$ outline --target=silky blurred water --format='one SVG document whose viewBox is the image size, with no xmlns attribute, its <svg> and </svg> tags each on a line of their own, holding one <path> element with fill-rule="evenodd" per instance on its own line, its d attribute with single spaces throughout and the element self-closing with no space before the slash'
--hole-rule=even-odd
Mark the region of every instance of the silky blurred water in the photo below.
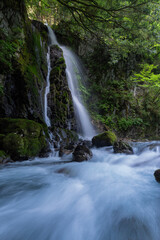
<svg viewBox="0 0 160 240">
<path fill-rule="evenodd" d="M 52 45 L 57 45 L 62 49 L 64 58 L 65 59 L 66 69 L 66 73 L 68 84 L 72 97 L 74 108 L 75 117 L 77 122 L 78 130 L 79 134 L 86 139 L 90 139 L 97 134 L 92 125 L 89 114 L 83 102 L 82 95 L 81 97 L 80 90 L 80 82 L 82 85 L 82 82 L 86 79 L 86 75 L 83 70 L 83 66 L 78 57 L 71 49 L 65 46 L 60 45 L 57 40 L 55 34 L 52 29 L 48 26 L 48 32 L 51 46 Z M 50 75 L 50 64 L 48 64 L 48 69 L 49 74 L 47 75 Z"/>
<path fill-rule="evenodd" d="M 0 239 L 3 240 L 158 240 L 160 235 L 160 186 L 155 180 L 153 174 L 156 169 L 160 167 L 160 146 L 156 141 L 151 143 L 135 143 L 134 146 L 135 155 L 113 154 L 113 148 L 92 149 L 93 153 L 93 159 L 87 162 L 79 163 L 74 162 L 70 163 L 71 155 L 66 158 L 53 157 L 9 164 L 0 166 Z"/>
</svg>

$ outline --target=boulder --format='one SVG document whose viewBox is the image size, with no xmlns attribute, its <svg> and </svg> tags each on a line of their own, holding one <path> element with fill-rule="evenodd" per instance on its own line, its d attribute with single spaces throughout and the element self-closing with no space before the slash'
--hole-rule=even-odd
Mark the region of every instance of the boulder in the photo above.
<svg viewBox="0 0 160 240">
<path fill-rule="evenodd" d="M 120 140 L 120 141 L 115 142 L 113 147 L 114 151 L 114 153 L 122 153 L 129 154 L 133 154 L 133 150 L 131 146 L 127 143 Z"/>
<path fill-rule="evenodd" d="M 47 145 L 45 133 L 45 127 L 42 125 L 38 123 L 31 120 L 23 119 L 17 119 L 1 118 L 0 121 L 0 134 L 1 150 L 2 150 L 12 157 L 10 158 L 16 161 L 19 160 L 25 160 L 32 157 L 39 156 L 46 149 Z"/>
<path fill-rule="evenodd" d="M 111 131 L 107 131 L 105 132 L 100 134 L 93 137 L 92 142 L 93 146 L 100 147 L 109 146 L 113 146 L 114 144 L 117 140 L 117 138 L 115 134 Z"/>
<path fill-rule="evenodd" d="M 91 151 L 88 147 L 83 144 L 84 145 L 79 144 L 75 149 L 73 153 L 73 161 L 79 162 L 86 161 L 92 158 L 93 155 Z"/>
<path fill-rule="evenodd" d="M 154 172 L 154 176 L 157 182 L 160 183 L 160 169 L 158 169 Z"/>
</svg>

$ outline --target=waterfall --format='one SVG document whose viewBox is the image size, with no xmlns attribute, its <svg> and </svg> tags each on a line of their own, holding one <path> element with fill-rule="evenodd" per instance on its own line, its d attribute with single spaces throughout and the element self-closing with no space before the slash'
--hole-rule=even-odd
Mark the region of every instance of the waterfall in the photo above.
<svg viewBox="0 0 160 240">
<path fill-rule="evenodd" d="M 49 26 L 47 26 L 48 28 L 51 45 L 57 45 L 62 49 L 64 57 L 66 64 L 66 72 L 69 89 L 70 89 L 73 101 L 76 119 L 79 130 L 79 132 L 84 138 L 88 138 L 88 139 L 92 138 L 95 134 L 95 130 L 93 128 L 90 120 L 89 115 L 83 103 L 80 93 L 78 89 L 78 78 L 83 79 L 84 77 L 82 69 L 80 64 L 79 63 L 77 56 L 68 48 L 59 44 L 53 31 Z"/>
<path fill-rule="evenodd" d="M 45 122 L 48 127 L 51 127 L 51 122 L 48 116 L 48 95 L 50 91 L 50 74 L 51 70 L 50 53 L 50 46 L 48 46 L 47 59 L 48 70 L 46 82 L 46 87 L 44 97 L 44 118 Z M 53 139 L 53 135 L 51 131 L 49 131 L 49 134 L 51 142 L 49 140 L 49 144 L 51 152 L 49 156 L 57 156 L 58 152 L 56 153 L 54 149 L 54 147 L 52 143 Z"/>
<path fill-rule="evenodd" d="M 47 113 L 48 111 L 47 112 L 48 108 L 48 102 L 47 98 L 48 94 L 50 91 L 50 74 L 51 70 L 50 57 L 50 47 L 48 47 L 47 59 L 48 71 L 47 78 L 47 82 L 45 91 L 44 100 L 44 117 L 46 125 L 49 127 L 51 126 L 51 123 Z"/>
</svg>

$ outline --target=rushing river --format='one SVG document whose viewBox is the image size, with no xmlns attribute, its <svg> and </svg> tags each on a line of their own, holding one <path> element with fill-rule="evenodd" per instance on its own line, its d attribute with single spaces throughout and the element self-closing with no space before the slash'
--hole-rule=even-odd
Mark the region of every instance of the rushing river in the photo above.
<svg viewBox="0 0 160 240">
<path fill-rule="evenodd" d="M 89 162 L 77 163 L 75 162 L 69 163 L 71 156 L 64 158 L 55 157 L 15 163 L 0 166 L 0 239 L 3 240 L 160 240 L 160 185 L 155 180 L 153 174 L 156 169 L 160 167 L 160 150 L 159 143 L 151 143 L 144 143 L 134 144 L 135 155 L 113 154 L 112 148 L 92 149 L 93 153 L 93 157 Z"/>
</svg>

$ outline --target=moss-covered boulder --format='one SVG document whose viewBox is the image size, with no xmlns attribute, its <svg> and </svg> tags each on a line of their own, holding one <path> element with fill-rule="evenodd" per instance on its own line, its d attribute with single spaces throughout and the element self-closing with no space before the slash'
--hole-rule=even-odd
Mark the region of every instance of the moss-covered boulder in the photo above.
<svg viewBox="0 0 160 240">
<path fill-rule="evenodd" d="M 24 160 L 38 155 L 43 151 L 44 151 L 47 145 L 43 126 L 40 124 L 31 120 L 21 119 L 14 119 L 2 118 L 4 119 L 0 119 L 1 138 L 2 148 L 6 153 L 10 155 L 13 160 Z"/>
<path fill-rule="evenodd" d="M 105 132 L 100 134 L 93 137 L 92 142 L 93 146 L 100 147 L 109 146 L 113 146 L 114 144 L 117 140 L 117 138 L 115 134 L 111 131 L 107 131 Z"/>
</svg>

